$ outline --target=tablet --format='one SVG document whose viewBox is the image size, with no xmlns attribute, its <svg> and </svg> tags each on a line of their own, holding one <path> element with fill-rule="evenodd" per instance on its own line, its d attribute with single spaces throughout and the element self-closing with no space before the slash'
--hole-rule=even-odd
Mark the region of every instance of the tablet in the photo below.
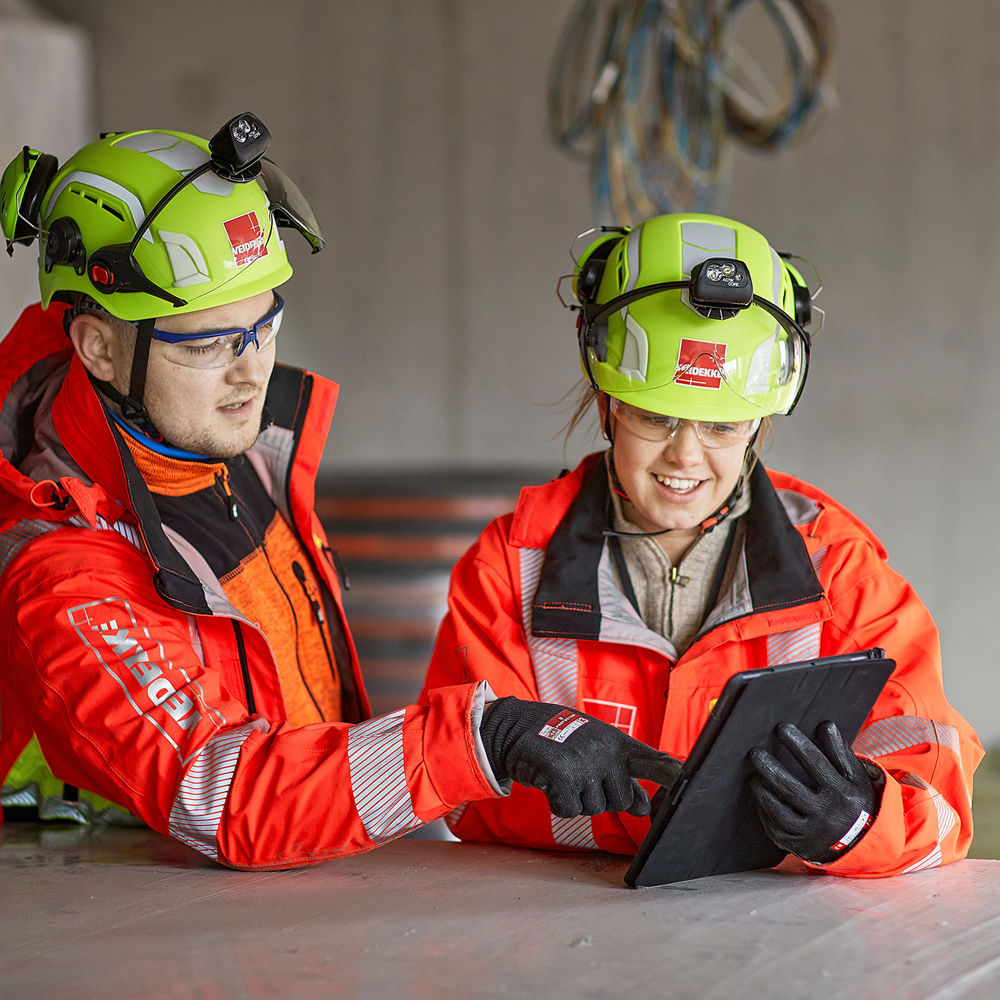
<svg viewBox="0 0 1000 1000">
<path fill-rule="evenodd" d="M 806 778 L 799 765 L 773 734 L 779 722 L 793 722 L 811 739 L 819 723 L 832 719 L 849 742 L 853 742 L 896 663 L 876 649 L 768 667 L 736 674 L 727 682 L 675 783 L 662 797 L 648 832 L 624 878 L 631 887 L 655 886 L 710 875 L 774 867 L 788 854 L 769 840 L 758 817 L 755 799 L 746 780 L 751 770 L 746 756 L 753 747 L 763 746 L 797 777 Z"/>
</svg>

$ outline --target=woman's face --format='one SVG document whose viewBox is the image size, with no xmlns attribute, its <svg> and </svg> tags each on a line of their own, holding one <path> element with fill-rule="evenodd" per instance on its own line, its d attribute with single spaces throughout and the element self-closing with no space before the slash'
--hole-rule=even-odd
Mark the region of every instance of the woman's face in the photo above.
<svg viewBox="0 0 1000 1000">
<path fill-rule="evenodd" d="M 611 416 L 610 421 L 613 438 L 613 460 L 618 478 L 628 497 L 626 513 L 644 532 L 666 529 L 697 534 L 702 523 L 723 505 L 734 489 L 744 465 L 747 443 L 743 441 L 731 446 L 711 449 L 703 447 L 693 424 L 683 421 L 674 435 L 663 442 L 652 442 L 636 435 L 627 425 Z M 602 422 L 608 417 L 608 397 L 602 394 L 599 400 Z"/>
</svg>

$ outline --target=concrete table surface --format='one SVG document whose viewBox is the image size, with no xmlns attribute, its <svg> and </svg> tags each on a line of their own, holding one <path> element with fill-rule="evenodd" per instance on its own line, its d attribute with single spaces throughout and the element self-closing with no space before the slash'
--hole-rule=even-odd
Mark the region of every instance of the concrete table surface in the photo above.
<svg viewBox="0 0 1000 1000">
<path fill-rule="evenodd" d="M 970 861 L 893 879 L 847 880 L 808 872 L 798 865 L 635 891 L 622 884 L 628 859 L 604 854 L 562 854 L 410 838 L 308 869 L 261 873 L 231 872 L 148 830 L 86 830 L 11 823 L 0 830 L 0 998 L 28 997 L 390 997 L 678 998 L 825 998 L 933 1000 L 1000 996 L 1000 861 Z"/>
</svg>

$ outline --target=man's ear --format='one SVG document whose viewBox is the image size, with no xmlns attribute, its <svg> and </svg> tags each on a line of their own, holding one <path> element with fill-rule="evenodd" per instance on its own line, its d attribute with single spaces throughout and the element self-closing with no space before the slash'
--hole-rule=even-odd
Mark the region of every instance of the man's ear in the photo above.
<svg viewBox="0 0 1000 1000">
<path fill-rule="evenodd" d="M 75 317 L 70 324 L 68 332 L 74 347 L 82 362 L 90 374 L 99 380 L 113 382 L 116 374 L 116 360 L 120 352 L 115 351 L 116 334 L 111 325 L 99 316 L 84 313 Z"/>
</svg>

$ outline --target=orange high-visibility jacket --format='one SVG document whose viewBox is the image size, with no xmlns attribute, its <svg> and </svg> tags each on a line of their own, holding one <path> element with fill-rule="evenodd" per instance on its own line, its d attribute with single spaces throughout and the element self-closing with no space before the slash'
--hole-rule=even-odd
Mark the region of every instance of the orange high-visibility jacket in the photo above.
<svg viewBox="0 0 1000 1000">
<path fill-rule="evenodd" d="M 468 682 L 429 695 L 422 704 L 362 722 L 371 713 L 343 612 L 333 554 L 313 508 L 314 482 L 338 387 L 312 374 L 276 365 L 266 403 L 272 421 L 247 455 L 275 503 L 292 525 L 325 587 L 327 614 L 340 621 L 350 661 L 341 671 L 345 723 L 322 723 L 296 728 L 286 722 L 278 671 L 264 631 L 232 607 L 204 560 L 164 533 L 148 490 L 61 330 L 62 307 L 27 309 L 0 347 L 0 780 L 7 800 L 16 803 L 18 790 L 5 780 L 19 759 L 38 748 L 56 779 L 114 802 L 155 828 L 234 868 L 285 868 L 365 850 L 448 812 L 469 799 L 499 794 L 477 738 L 485 688 Z M 19 470 L 31 453 L 31 467 L 47 470 L 44 478 L 30 479 Z"/>
<path fill-rule="evenodd" d="M 615 582 L 603 529 L 608 525 L 608 485 L 604 462 L 594 454 L 564 478 L 522 490 L 515 512 L 492 522 L 453 570 L 447 618 L 442 624 L 426 682 L 425 696 L 441 685 L 487 680 L 495 693 L 569 705 L 619 726 L 632 736 L 680 758 L 686 757 L 727 679 L 740 670 L 881 646 L 898 664 L 853 746 L 885 771 L 885 788 L 876 821 L 856 846 L 824 870 L 846 876 L 886 876 L 946 863 L 965 856 L 972 837 L 971 787 L 983 751 L 970 725 L 949 705 L 943 692 L 938 633 L 930 615 L 908 583 L 887 566 L 885 551 L 871 531 L 841 505 L 811 485 L 757 465 L 752 476 L 742 555 L 732 588 L 720 598 L 691 647 L 679 659 L 670 643 L 643 624 Z M 633 854 L 650 822 L 621 813 L 565 820 L 552 816 L 541 793 L 515 785 L 510 798 L 468 803 L 447 818 L 458 837 L 545 848 L 596 849 Z"/>
</svg>

